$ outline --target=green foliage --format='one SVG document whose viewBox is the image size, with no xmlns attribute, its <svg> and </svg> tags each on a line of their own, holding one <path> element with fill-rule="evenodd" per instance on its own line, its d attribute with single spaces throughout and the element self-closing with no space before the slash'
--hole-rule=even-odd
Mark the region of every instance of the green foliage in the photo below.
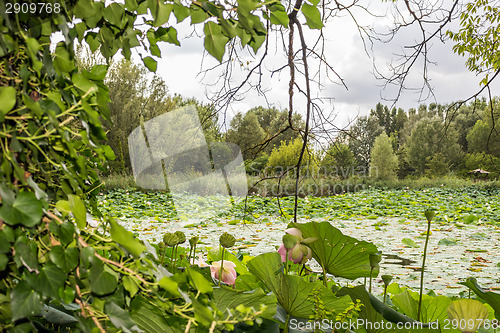
<svg viewBox="0 0 500 333">
<path fill-rule="evenodd" d="M 442 154 L 445 158 L 445 162 L 456 168 L 459 164 L 462 152 L 458 143 L 458 133 L 454 128 L 450 127 L 445 131 L 443 122 L 438 116 L 433 118 L 423 118 L 417 123 L 412 131 L 407 143 L 407 154 L 408 162 L 419 174 L 423 174 L 427 167 L 427 157 L 432 157 L 436 154 Z"/>
<path fill-rule="evenodd" d="M 345 179 L 353 175 L 356 165 L 356 160 L 354 155 L 346 144 L 342 143 L 335 143 L 327 150 L 326 154 L 321 161 L 321 169 L 320 173 L 328 176 L 336 176 Z"/>
<path fill-rule="evenodd" d="M 297 165 L 300 154 L 303 144 L 301 138 L 297 138 L 287 143 L 282 142 L 281 146 L 278 148 L 274 148 L 269 157 L 267 166 L 276 172 L 283 172 L 292 167 Z M 317 168 L 317 162 L 312 149 L 306 148 L 303 159 L 301 172 L 306 172 L 313 173 Z"/>
<path fill-rule="evenodd" d="M 396 156 L 393 150 L 392 145 L 386 133 L 384 132 L 377 137 L 374 142 L 371 152 L 370 172 L 371 176 L 377 179 L 388 180 L 396 178 L 396 170 L 398 161 Z"/>
</svg>

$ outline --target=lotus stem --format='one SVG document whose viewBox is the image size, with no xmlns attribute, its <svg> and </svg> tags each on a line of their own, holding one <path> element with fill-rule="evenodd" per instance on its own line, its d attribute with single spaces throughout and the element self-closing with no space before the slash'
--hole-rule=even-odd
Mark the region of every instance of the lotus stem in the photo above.
<svg viewBox="0 0 500 333">
<path fill-rule="evenodd" d="M 372 291 L 372 279 L 373 267 L 371 267 L 369 281 L 369 293 L 373 292 Z"/>
<path fill-rule="evenodd" d="M 224 259 L 224 253 L 225 249 L 226 248 L 222 247 L 222 255 L 221 264 L 219 272 L 219 288 L 221 285 L 223 271 Z"/>
<path fill-rule="evenodd" d="M 427 252 L 428 243 L 430 234 L 430 230 L 432 218 L 434 217 L 434 211 L 426 211 L 425 214 L 427 221 L 427 230 L 425 243 L 424 248 L 423 258 L 421 270 L 420 286 L 419 301 L 417 315 L 417 321 L 420 321 L 421 312 L 421 308 L 423 295 L 423 282 L 424 278 L 425 264 Z"/>
<path fill-rule="evenodd" d="M 383 302 L 385 305 L 386 301 L 387 287 L 387 285 L 385 285 L 384 288 Z"/>
<path fill-rule="evenodd" d="M 167 246 L 165 245 L 162 257 L 161 256 L 161 260 L 160 265 L 163 265 L 164 258 L 166 254 L 166 252 Z"/>
</svg>

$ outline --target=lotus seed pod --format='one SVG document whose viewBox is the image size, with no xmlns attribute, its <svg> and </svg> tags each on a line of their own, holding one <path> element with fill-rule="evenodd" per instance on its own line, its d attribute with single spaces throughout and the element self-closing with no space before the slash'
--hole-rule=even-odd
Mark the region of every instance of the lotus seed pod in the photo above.
<svg viewBox="0 0 500 333">
<path fill-rule="evenodd" d="M 394 278 L 390 275 L 382 275 L 381 277 L 383 281 L 385 286 L 388 286 L 392 280 Z"/>
<path fill-rule="evenodd" d="M 372 253 L 374 254 L 370 254 L 369 258 L 370 262 L 370 267 L 373 268 L 377 267 L 379 262 L 380 262 L 382 258 L 380 253 Z"/>
<path fill-rule="evenodd" d="M 285 234 L 282 239 L 283 241 L 283 243 L 286 249 L 289 250 L 291 249 L 297 244 L 298 240 L 296 236 L 289 234 Z"/>
<path fill-rule="evenodd" d="M 428 222 L 431 222 L 435 215 L 435 212 L 432 210 L 429 210 L 425 211 L 425 216 Z"/>
<path fill-rule="evenodd" d="M 185 242 L 186 241 L 186 237 L 184 233 L 180 231 L 177 231 L 173 234 L 176 236 L 178 240 L 177 244 L 181 244 Z"/>
<path fill-rule="evenodd" d="M 226 232 L 225 233 L 221 235 L 219 239 L 220 245 L 221 245 L 225 248 L 228 248 L 233 247 L 236 241 L 235 237 L 230 234 Z"/>
<path fill-rule="evenodd" d="M 199 239 L 199 237 L 195 236 L 194 236 L 190 238 L 189 241 L 190 246 L 193 247 L 198 243 Z"/>
<path fill-rule="evenodd" d="M 160 249 L 165 247 L 165 243 L 162 241 L 158 243 L 158 246 Z"/>
<path fill-rule="evenodd" d="M 163 240 L 166 245 L 170 247 L 172 247 L 176 245 L 178 241 L 178 240 L 177 236 L 173 233 L 167 233 L 163 236 Z"/>
</svg>

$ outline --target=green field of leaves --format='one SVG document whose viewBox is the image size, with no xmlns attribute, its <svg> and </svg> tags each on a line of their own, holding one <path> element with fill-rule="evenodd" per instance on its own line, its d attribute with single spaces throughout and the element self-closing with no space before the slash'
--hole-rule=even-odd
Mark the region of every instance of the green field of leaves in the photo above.
<svg viewBox="0 0 500 333">
<path fill-rule="evenodd" d="M 298 215 L 303 218 L 362 219 L 375 219 L 381 217 L 398 217 L 410 219 L 421 219 L 422 212 L 427 209 L 434 209 L 436 213 L 436 221 L 444 223 L 488 223 L 500 225 L 500 189 L 480 190 L 469 188 L 459 189 L 433 188 L 422 190 L 389 190 L 371 189 L 359 192 L 329 197 L 311 197 L 299 198 L 299 204 Z M 138 219 L 145 218 L 153 218 L 161 220 L 175 220 L 180 218 L 176 213 L 173 200 L 169 194 L 161 192 L 148 192 L 119 190 L 103 193 L 99 198 L 99 205 L 102 211 L 114 217 Z M 243 218 L 257 222 L 260 218 L 284 216 L 289 218 L 293 213 L 293 197 L 276 198 L 253 196 L 239 202 L 225 217 L 230 218 Z M 196 210 L 205 209 L 208 217 L 212 210 L 224 198 L 187 196 L 189 202 Z"/>
</svg>

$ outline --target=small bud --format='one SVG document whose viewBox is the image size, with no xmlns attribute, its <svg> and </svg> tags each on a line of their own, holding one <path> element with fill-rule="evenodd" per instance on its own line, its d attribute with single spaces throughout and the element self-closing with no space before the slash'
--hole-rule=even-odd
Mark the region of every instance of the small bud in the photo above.
<svg viewBox="0 0 500 333">
<path fill-rule="evenodd" d="M 185 234 L 181 231 L 176 231 L 174 234 L 177 238 L 178 239 L 177 244 L 181 244 L 185 242 L 186 241 L 186 237 Z"/>
<path fill-rule="evenodd" d="M 236 241 L 235 237 L 230 234 L 226 232 L 220 236 L 219 241 L 220 245 L 224 247 L 224 248 L 228 248 L 233 247 Z"/>
<path fill-rule="evenodd" d="M 380 253 L 372 253 L 374 254 L 370 254 L 369 258 L 370 262 L 370 267 L 373 268 L 377 267 L 379 262 L 380 262 L 382 258 Z"/>
<path fill-rule="evenodd" d="M 425 216 L 428 222 L 431 222 L 435 215 L 435 212 L 432 210 L 429 210 L 425 211 Z"/>
<path fill-rule="evenodd" d="M 190 238 L 189 241 L 190 246 L 193 247 L 199 242 L 199 237 L 195 236 L 194 236 Z"/>
<path fill-rule="evenodd" d="M 163 241 L 167 246 L 172 247 L 176 245 L 178 241 L 178 239 L 176 235 L 172 233 L 166 233 L 163 237 Z"/>
<path fill-rule="evenodd" d="M 385 286 L 388 286 L 392 280 L 394 278 L 390 275 L 382 275 L 381 277 L 383 281 Z"/>
<path fill-rule="evenodd" d="M 286 249 L 289 250 L 291 249 L 297 244 L 298 240 L 296 236 L 289 234 L 285 234 L 282 239 L 283 241 L 283 243 Z"/>
</svg>

